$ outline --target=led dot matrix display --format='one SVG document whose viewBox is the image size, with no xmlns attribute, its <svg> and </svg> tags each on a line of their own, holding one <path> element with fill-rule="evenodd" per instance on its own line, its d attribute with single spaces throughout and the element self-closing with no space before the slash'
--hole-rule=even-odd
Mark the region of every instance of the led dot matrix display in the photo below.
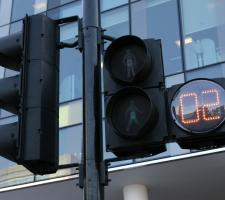
<svg viewBox="0 0 225 200">
<path fill-rule="evenodd" d="M 225 119 L 225 92 L 224 88 L 217 83 L 216 82 L 204 79 L 197 79 L 199 80 L 194 80 L 187 83 L 180 87 L 175 94 L 172 100 L 171 106 L 171 110 L 173 118 L 176 124 L 181 128 L 186 131 L 190 133 L 206 133 L 211 132 L 221 125 Z"/>
</svg>

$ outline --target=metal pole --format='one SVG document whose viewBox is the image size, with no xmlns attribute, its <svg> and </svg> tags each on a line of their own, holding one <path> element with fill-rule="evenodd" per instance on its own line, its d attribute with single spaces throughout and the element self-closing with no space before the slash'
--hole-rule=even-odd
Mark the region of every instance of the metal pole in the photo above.
<svg viewBox="0 0 225 200">
<path fill-rule="evenodd" d="M 83 78 L 83 82 L 84 102 L 83 106 L 84 110 L 84 118 L 83 116 L 84 124 L 84 167 L 84 200 L 100 200 L 102 196 L 103 188 L 100 182 L 100 163 L 102 158 L 101 143 L 100 139 L 101 137 L 101 114 L 100 110 L 101 105 L 100 74 L 100 50 L 101 40 L 99 34 L 100 34 L 99 19 L 99 0 L 83 0 L 83 37 L 84 41 L 83 52 Z"/>
</svg>

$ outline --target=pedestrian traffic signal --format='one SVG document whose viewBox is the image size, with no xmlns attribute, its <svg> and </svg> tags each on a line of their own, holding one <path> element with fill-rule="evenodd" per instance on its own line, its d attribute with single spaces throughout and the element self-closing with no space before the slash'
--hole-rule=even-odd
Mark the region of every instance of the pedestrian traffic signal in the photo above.
<svg viewBox="0 0 225 200">
<path fill-rule="evenodd" d="M 165 113 L 164 82 L 162 57 L 161 52 L 161 44 L 160 40 L 149 39 L 143 40 L 135 36 L 127 35 L 114 40 L 105 52 L 104 61 L 104 86 L 105 96 L 106 118 L 106 146 L 107 150 L 112 152 L 119 157 L 126 157 L 130 156 L 135 157 L 144 155 L 155 154 L 165 151 L 165 138 L 167 135 L 167 127 Z"/>
<path fill-rule="evenodd" d="M 170 112 L 170 116 L 169 120 L 170 130 L 172 137 L 176 139 L 178 143 L 182 148 L 189 149 L 198 149 L 196 150 L 206 149 L 223 146 L 225 145 L 225 123 L 224 125 L 225 117 L 225 79 L 215 79 L 211 80 L 207 79 L 196 79 L 183 84 L 174 86 L 168 89 L 168 104 Z"/>
<path fill-rule="evenodd" d="M 58 93 L 59 71 L 59 51 L 57 47 L 59 40 L 59 29 L 57 23 L 44 15 L 36 15 L 30 17 L 26 16 L 23 20 L 23 28 L 22 32 L 4 37 L 0 39 L 0 65 L 20 72 L 20 74 L 14 77 L 5 78 L 0 80 L 0 107 L 5 109 L 18 115 L 18 122 L 0 126 L 0 155 L 6 158 L 23 165 L 32 172 L 36 174 L 44 174 L 56 172 L 58 165 L 58 108 L 59 102 Z"/>
</svg>

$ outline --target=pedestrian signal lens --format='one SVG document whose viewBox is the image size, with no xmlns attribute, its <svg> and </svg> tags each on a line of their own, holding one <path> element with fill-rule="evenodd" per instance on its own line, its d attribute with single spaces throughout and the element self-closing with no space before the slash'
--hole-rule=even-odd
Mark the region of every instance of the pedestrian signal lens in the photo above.
<svg viewBox="0 0 225 200">
<path fill-rule="evenodd" d="M 171 108 L 172 115 L 175 122 L 179 127 L 191 133 L 205 133 L 210 132 L 214 130 L 222 124 L 225 120 L 225 90 L 218 84 L 212 81 L 203 79 L 198 79 L 200 80 L 195 80 L 183 85 L 175 94 L 172 101 Z"/>
<path fill-rule="evenodd" d="M 117 93 L 110 100 L 109 105 L 107 108 L 107 119 L 115 130 L 115 133 L 124 138 L 133 139 L 138 138 L 147 133 L 150 128 L 152 128 L 157 117 L 157 113 L 153 104 L 149 96 L 142 90 L 138 88 L 134 87 L 130 87 L 121 90 Z"/>
<path fill-rule="evenodd" d="M 148 76 L 151 70 L 151 58 L 150 53 L 144 42 L 139 38 L 135 36 L 126 37 L 124 36 L 114 41 L 109 47 L 105 55 L 105 65 L 113 79 L 123 84 L 133 84 L 143 80 Z"/>
</svg>

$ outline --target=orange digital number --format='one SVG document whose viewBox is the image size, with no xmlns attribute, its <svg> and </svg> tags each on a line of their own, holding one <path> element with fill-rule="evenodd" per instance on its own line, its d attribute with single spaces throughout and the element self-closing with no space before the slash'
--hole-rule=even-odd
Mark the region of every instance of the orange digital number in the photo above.
<svg viewBox="0 0 225 200">
<path fill-rule="evenodd" d="M 205 104 L 204 103 L 202 107 L 203 113 L 203 118 L 205 121 L 209 121 L 216 120 L 220 119 L 220 115 L 214 115 L 214 112 L 212 110 L 213 107 L 220 105 L 220 101 L 219 94 L 218 90 L 214 89 L 208 89 L 210 90 L 206 90 L 202 91 L 202 95 L 203 97 L 209 95 L 215 95 L 215 102 Z M 212 112 L 211 113 L 211 114 L 208 113 Z"/>
<path fill-rule="evenodd" d="M 196 93 L 184 93 L 186 94 L 182 94 L 180 97 L 180 103 L 181 115 L 181 119 L 182 123 L 187 124 L 192 124 L 197 123 L 200 119 L 199 111 L 198 106 L 199 108 L 198 101 L 198 97 Z M 192 119 L 185 119 L 184 112 L 184 104 L 185 98 L 193 98 L 194 103 L 195 107 L 196 117 Z"/>
</svg>

